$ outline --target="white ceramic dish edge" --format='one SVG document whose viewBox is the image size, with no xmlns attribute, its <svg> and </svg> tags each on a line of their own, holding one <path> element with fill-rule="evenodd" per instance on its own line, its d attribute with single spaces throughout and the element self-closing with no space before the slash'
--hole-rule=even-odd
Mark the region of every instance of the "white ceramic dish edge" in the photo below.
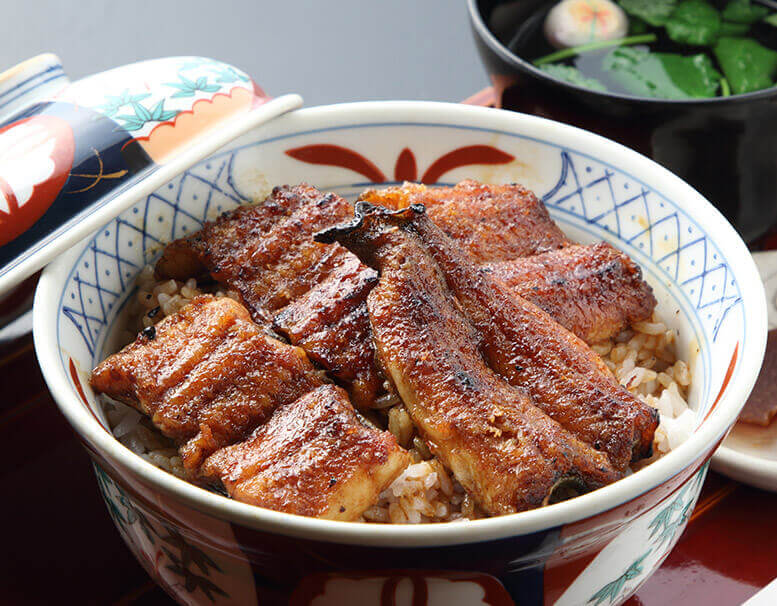
<svg viewBox="0 0 777 606">
<path fill-rule="evenodd" d="M 764 489 L 777 492 L 777 459 L 758 456 L 759 447 L 748 452 L 744 452 L 737 448 L 737 443 L 728 438 L 721 446 L 716 453 L 712 461 L 713 469 L 736 480 Z M 758 252 L 753 255 L 760 272 L 766 291 L 769 320 L 769 330 L 777 329 L 777 251 Z M 760 428 L 752 425 L 748 432 L 767 433 L 773 435 L 774 428 Z M 773 440 L 769 440 L 769 447 L 773 448 Z M 769 455 L 774 456 L 773 450 Z"/>
</svg>

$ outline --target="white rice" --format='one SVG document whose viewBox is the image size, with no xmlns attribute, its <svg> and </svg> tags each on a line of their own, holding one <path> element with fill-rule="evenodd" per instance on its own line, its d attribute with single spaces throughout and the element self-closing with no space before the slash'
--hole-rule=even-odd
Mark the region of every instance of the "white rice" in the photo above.
<svg viewBox="0 0 777 606">
<path fill-rule="evenodd" d="M 179 477 L 187 479 L 186 471 L 174 443 L 152 426 L 149 420 L 134 409 L 121 403 L 105 399 L 103 408 L 114 435 L 121 443 L 134 452 L 151 463 Z"/>
<path fill-rule="evenodd" d="M 690 368 L 676 356 L 676 334 L 654 315 L 649 321 L 636 323 L 613 339 L 591 345 L 619 381 L 633 394 L 660 411 L 660 424 L 655 435 L 653 456 L 633 466 L 634 471 L 656 460 L 682 443 L 693 432 L 695 415 L 686 402 L 691 379 Z M 400 444 L 408 449 L 414 461 L 380 496 L 379 501 L 363 514 L 365 522 L 390 523 L 452 522 L 483 517 L 471 497 L 430 452 L 425 443 L 418 437 L 408 414 L 393 395 L 382 396 L 383 408 L 375 412 L 376 420 L 393 433 Z M 173 442 L 161 435 L 146 417 L 130 407 L 106 400 L 105 409 L 113 433 L 120 442 L 153 464 L 179 477 L 186 478 L 184 467 Z M 173 280 L 159 282 L 154 279 L 153 267 L 147 266 L 137 280 L 138 292 L 130 309 L 127 342 L 131 341 L 138 330 L 156 323 L 166 316 L 176 312 L 203 291 L 193 278 L 184 283 Z M 229 296 L 239 301 L 237 293 L 210 290 L 217 296 Z"/>
<path fill-rule="evenodd" d="M 437 459 L 412 463 L 380 496 L 378 502 L 363 513 L 364 520 L 368 522 L 395 523 L 447 522 L 471 519 L 477 517 L 474 502 L 457 481 L 451 478 L 447 471 Z"/>
<path fill-rule="evenodd" d="M 234 291 L 224 291 L 217 289 L 204 289 L 200 287 L 195 279 L 191 278 L 184 282 L 174 280 L 158 281 L 154 275 L 154 269 L 153 265 L 147 265 L 139 274 L 136 282 L 137 290 L 134 298 L 129 304 L 127 328 L 128 329 L 127 342 L 134 340 L 137 332 L 160 321 L 161 319 L 178 311 L 198 295 L 209 292 L 217 297 L 228 296 L 240 302 L 240 296 Z"/>
<path fill-rule="evenodd" d="M 660 413 L 660 423 L 655 435 L 653 457 L 637 464 L 634 468 L 641 468 L 675 448 L 691 434 L 694 427 L 695 417 L 686 400 L 691 382 L 691 372 L 686 362 L 677 358 L 676 347 L 676 334 L 654 315 L 650 322 L 638 322 L 612 340 L 593 345 L 593 349 L 602 356 L 604 361 L 622 385 Z"/>
</svg>

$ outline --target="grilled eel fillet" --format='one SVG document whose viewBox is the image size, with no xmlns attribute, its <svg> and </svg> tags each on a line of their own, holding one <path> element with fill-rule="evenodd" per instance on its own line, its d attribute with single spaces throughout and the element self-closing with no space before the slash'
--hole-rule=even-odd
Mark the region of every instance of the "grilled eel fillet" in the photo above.
<svg viewBox="0 0 777 606">
<path fill-rule="evenodd" d="M 448 288 L 450 305 L 456 305 L 475 331 L 467 336 L 477 335 L 477 350 L 485 363 L 511 385 L 524 389 L 535 405 L 582 441 L 607 455 L 615 470 L 625 471 L 630 461 L 648 456 L 651 452 L 654 432 L 658 424 L 658 413 L 620 386 L 599 357 L 580 339 L 554 321 L 548 314 L 481 272 L 426 215 L 422 204 L 394 212 L 362 202 L 356 206 L 357 217 L 351 225 L 329 229 L 316 236 L 323 242 L 337 241 L 382 273 L 379 284 L 388 281 L 385 272 L 390 267 L 392 280 L 409 279 L 415 265 L 429 264 Z M 408 368 L 393 369 L 386 359 L 396 360 L 401 354 L 396 348 L 400 342 L 385 350 L 386 333 L 391 327 L 390 313 L 381 316 L 385 324 L 377 322 L 379 294 L 371 295 L 368 300 L 372 330 L 381 361 L 395 382 L 401 382 Z M 429 300 L 432 307 L 442 301 L 427 294 L 421 281 L 416 281 L 414 294 L 409 287 L 404 294 L 409 299 L 394 298 L 393 313 L 406 313 L 418 301 Z M 443 338 L 442 332 L 433 338 Z M 454 325 L 450 330 L 461 330 Z"/>
<path fill-rule="evenodd" d="M 530 301 L 545 311 L 557 322 L 588 343 L 596 343 L 617 334 L 627 326 L 650 317 L 656 304 L 652 290 L 642 278 L 642 271 L 626 254 L 607 243 L 601 242 L 593 245 L 573 245 L 562 249 L 509 261 L 482 265 L 481 270 L 517 294 Z"/>
<path fill-rule="evenodd" d="M 411 460 L 389 432 L 379 431 L 361 424 L 344 391 L 334 386 L 324 384 L 303 351 L 264 335 L 243 307 L 231 299 L 202 296 L 150 329 L 146 329 L 137 340 L 99 365 L 90 377 L 93 388 L 144 411 L 164 434 L 175 440 L 191 478 L 201 481 L 220 481 L 235 500 L 281 511 L 331 519 L 356 520 Z"/>
<path fill-rule="evenodd" d="M 178 444 L 184 465 L 191 472 L 196 472 L 205 458 L 220 448 L 241 440 L 269 417 L 277 406 L 294 401 L 324 383 L 303 350 L 267 336 L 252 320 L 244 307 L 231 299 L 200 296 L 179 311 L 140 333 L 135 341 L 97 366 L 91 376 L 90 383 L 93 389 L 136 408 L 150 417 L 155 426 Z"/>
<path fill-rule="evenodd" d="M 398 445 L 391 433 L 368 428 L 360 422 L 344 391 L 333 385 L 324 385 L 293 402 L 279 407 L 265 424 L 261 425 L 243 442 L 222 449 L 209 457 L 203 466 L 203 475 L 220 479 L 231 497 L 242 502 L 279 511 L 314 517 L 347 521 L 357 520 L 365 510 L 377 502 L 379 495 L 411 461 L 409 454 Z"/>
<path fill-rule="evenodd" d="M 605 243 L 584 246 L 572 244 L 551 219 L 546 208 L 532 192 L 518 185 L 492 185 L 466 180 L 453 187 L 432 188 L 412 183 L 363 193 L 359 200 L 397 210 L 423 203 L 431 220 L 469 255 L 471 260 L 515 292 L 549 313 L 555 320 L 587 342 L 592 343 L 612 337 L 631 324 L 649 318 L 656 304 L 651 288 L 642 278 L 641 270 L 626 254 Z"/>
<path fill-rule="evenodd" d="M 197 234 L 169 243 L 156 266 L 157 276 L 182 280 L 208 273 L 217 281 L 238 292 L 257 323 L 274 324 L 275 329 L 304 350 L 349 390 L 352 400 L 357 407 L 370 407 L 383 382 L 374 364 L 374 352 L 369 334 L 369 324 L 364 303 L 369 289 L 377 282 L 377 275 L 342 247 L 321 245 L 311 238 L 316 231 L 336 224 L 352 216 L 353 206 L 335 194 L 324 194 L 304 183 L 293 187 L 276 187 L 262 205 L 241 207 L 207 224 Z"/>
<path fill-rule="evenodd" d="M 209 273 L 220 282 L 239 292 L 257 322 L 272 323 L 277 331 L 299 346 L 348 388 L 354 404 L 361 409 L 371 407 L 383 381 L 375 366 L 365 299 L 378 276 L 339 245 L 326 246 L 312 242 L 312 234 L 319 228 L 335 225 L 352 215 L 352 206 L 343 199 L 305 185 L 275 188 L 271 196 L 258 207 L 242 207 L 204 226 L 200 232 L 169 244 L 156 267 L 159 277 L 182 279 Z M 485 269 L 498 273 L 518 291 L 583 338 L 603 339 L 616 333 L 629 323 L 649 317 L 654 303 L 649 287 L 641 279 L 639 269 L 623 254 L 610 247 L 571 247 L 540 202 L 528 191 L 518 186 L 491 186 L 468 181 L 453 188 L 429 188 L 414 184 L 363 194 L 390 207 L 407 207 L 411 200 L 424 199 L 430 203 L 433 218 L 447 227 L 477 259 L 495 261 Z M 506 256 L 530 254 L 549 249 L 543 256 L 541 268 L 527 259 L 496 262 Z M 486 246 L 479 238 L 493 238 L 494 246 Z M 554 277 L 543 284 L 541 271 Z"/>
<path fill-rule="evenodd" d="M 360 196 L 360 200 L 394 209 L 406 208 L 414 204 L 424 204 L 431 219 L 466 252 L 470 254 L 472 261 L 478 264 L 505 261 L 558 249 L 572 244 L 550 217 L 545 206 L 531 191 L 516 184 L 497 185 L 485 184 L 472 180 L 465 180 L 453 187 L 430 188 L 424 185 L 409 183 L 381 190 L 369 190 Z"/>
<path fill-rule="evenodd" d="M 378 212 L 365 214 L 360 225 L 337 232 L 323 232 L 322 237 L 335 237 L 381 271 L 379 282 L 367 298 L 373 335 L 380 362 L 397 389 L 413 421 L 434 452 L 489 515 L 500 515 L 535 508 L 549 501 L 557 487 L 571 483 L 580 491 L 595 489 L 622 477 L 603 452 L 596 451 L 538 408 L 525 390 L 510 385 L 489 368 L 480 352 L 484 338 L 466 316 L 439 267 L 417 235 L 412 232 L 413 223 L 407 222 L 404 230 L 392 216 Z"/>
</svg>

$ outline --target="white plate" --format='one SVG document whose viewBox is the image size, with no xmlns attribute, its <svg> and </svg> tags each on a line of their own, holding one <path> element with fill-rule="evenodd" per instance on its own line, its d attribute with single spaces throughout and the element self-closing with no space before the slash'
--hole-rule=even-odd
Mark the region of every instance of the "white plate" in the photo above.
<svg viewBox="0 0 777 606">
<path fill-rule="evenodd" d="M 744 423 L 737 423 L 713 458 L 712 468 L 736 480 L 764 489 L 777 492 L 777 417 L 767 428 Z M 753 255 L 764 283 L 767 298 L 769 331 L 777 328 L 777 251 L 757 253 Z"/>
</svg>

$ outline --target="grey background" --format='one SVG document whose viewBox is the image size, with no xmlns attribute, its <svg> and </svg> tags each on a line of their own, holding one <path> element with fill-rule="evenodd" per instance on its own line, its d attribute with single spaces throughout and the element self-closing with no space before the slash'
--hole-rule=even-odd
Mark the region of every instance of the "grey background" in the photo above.
<svg viewBox="0 0 777 606">
<path fill-rule="evenodd" d="M 132 61 L 170 55 L 203 55 L 229 62 L 248 72 L 272 96 L 294 91 L 303 95 L 307 106 L 343 101 L 385 99 L 419 99 L 459 101 L 487 85 L 487 80 L 476 53 L 469 28 L 465 0 L 192 0 L 185 2 L 142 0 L 111 1 L 107 0 L 5 0 L 0 25 L 0 71 L 41 52 L 50 51 L 59 55 L 71 79 Z"/>
</svg>

